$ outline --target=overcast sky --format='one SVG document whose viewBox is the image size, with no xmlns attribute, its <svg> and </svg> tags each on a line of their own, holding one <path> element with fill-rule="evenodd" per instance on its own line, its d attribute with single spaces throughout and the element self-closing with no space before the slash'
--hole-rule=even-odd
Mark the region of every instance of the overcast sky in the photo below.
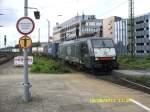
<svg viewBox="0 0 150 112">
<path fill-rule="evenodd" d="M 33 18 L 35 22 L 36 26 L 34 32 L 30 35 L 33 41 L 34 42 L 38 40 L 38 28 L 40 28 L 41 41 L 47 41 L 48 39 L 47 27 L 48 25 L 47 18 L 50 22 L 51 29 L 50 31 L 52 36 L 52 29 L 58 21 L 60 23 L 72 17 L 77 15 L 77 11 L 80 16 L 83 12 L 86 15 L 96 15 L 97 18 L 101 19 L 106 18 L 112 16 L 117 16 L 124 17 L 124 18 L 128 17 L 128 0 L 28 0 L 29 2 L 29 7 L 34 7 L 36 8 L 40 11 L 41 15 L 41 19 L 39 20 L 35 20 L 33 14 L 33 10 L 29 9 L 29 17 Z M 0 27 L 0 47 L 4 46 L 3 45 L 3 39 L 4 35 L 7 35 L 8 41 L 8 45 L 12 45 L 17 44 L 19 39 L 22 35 L 17 32 L 16 27 L 16 23 L 18 19 L 24 15 L 24 0 L 0 0 L 0 14 L 4 14 L 5 15 L 0 15 L 0 26 L 4 26 L 5 27 Z M 135 15 L 139 15 L 150 12 L 150 0 L 135 0 Z M 58 15 L 62 15 L 63 16 L 58 16 Z"/>
</svg>

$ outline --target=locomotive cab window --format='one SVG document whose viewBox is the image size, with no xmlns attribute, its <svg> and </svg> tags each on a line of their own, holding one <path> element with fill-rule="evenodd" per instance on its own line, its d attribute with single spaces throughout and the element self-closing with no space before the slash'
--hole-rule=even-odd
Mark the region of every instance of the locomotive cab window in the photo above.
<svg viewBox="0 0 150 112">
<path fill-rule="evenodd" d="M 111 40 L 103 40 L 104 44 L 104 47 L 109 48 L 115 47 L 114 46 L 113 41 Z"/>
<path fill-rule="evenodd" d="M 113 41 L 111 40 L 105 40 L 97 39 L 93 39 L 92 42 L 93 47 L 96 48 L 110 48 L 114 47 Z"/>
<path fill-rule="evenodd" d="M 96 48 L 102 48 L 103 46 L 103 42 L 99 39 L 93 39 L 92 42 L 93 47 Z"/>
</svg>

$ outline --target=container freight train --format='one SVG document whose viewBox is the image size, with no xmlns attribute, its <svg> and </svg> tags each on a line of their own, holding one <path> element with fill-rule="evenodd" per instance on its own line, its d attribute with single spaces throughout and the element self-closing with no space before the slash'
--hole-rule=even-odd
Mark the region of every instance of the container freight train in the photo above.
<svg viewBox="0 0 150 112">
<path fill-rule="evenodd" d="M 115 67 L 116 69 L 118 65 L 117 62 L 117 58 L 114 44 L 112 39 L 108 38 L 92 37 L 88 38 L 81 38 L 73 40 L 60 42 L 61 43 L 52 43 L 47 46 L 45 52 L 46 54 L 52 57 L 56 57 L 55 56 L 71 64 L 77 65 L 78 67 L 85 68 L 92 70 L 97 70 L 107 72 L 111 72 Z M 53 47 L 54 46 L 56 47 Z"/>
<path fill-rule="evenodd" d="M 58 56 L 60 55 L 58 54 L 59 52 L 58 53 L 59 43 L 53 42 L 55 43 L 49 43 L 48 45 L 44 46 L 43 53 L 43 55 L 48 56 L 52 58 L 60 58 Z"/>
</svg>

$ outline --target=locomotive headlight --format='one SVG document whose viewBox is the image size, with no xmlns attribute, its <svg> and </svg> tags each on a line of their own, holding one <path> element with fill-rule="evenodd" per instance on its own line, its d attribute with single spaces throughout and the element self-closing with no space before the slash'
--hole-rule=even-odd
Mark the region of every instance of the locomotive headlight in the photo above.
<svg viewBox="0 0 150 112">
<path fill-rule="evenodd" d="M 115 58 L 117 57 L 113 57 L 113 60 L 117 59 Z"/>
<path fill-rule="evenodd" d="M 95 60 L 99 60 L 100 59 L 96 57 Z"/>
</svg>

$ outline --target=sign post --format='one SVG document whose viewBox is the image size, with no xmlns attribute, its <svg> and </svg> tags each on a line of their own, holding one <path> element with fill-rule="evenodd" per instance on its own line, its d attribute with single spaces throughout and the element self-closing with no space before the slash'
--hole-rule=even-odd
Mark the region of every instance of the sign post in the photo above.
<svg viewBox="0 0 150 112">
<path fill-rule="evenodd" d="M 16 25 L 17 27 L 18 32 L 24 35 L 20 40 L 19 42 L 22 47 L 23 49 L 24 47 L 24 78 L 23 87 L 24 89 L 23 94 L 24 92 L 23 97 L 23 99 L 25 102 L 29 102 L 31 99 L 31 95 L 30 90 L 31 86 L 28 78 L 28 56 L 27 49 L 30 45 L 32 43 L 31 39 L 26 35 L 30 34 L 33 31 L 35 26 L 34 22 L 31 18 L 27 17 L 28 15 L 28 8 L 27 10 L 28 4 L 28 0 L 24 0 L 24 16 L 26 17 L 23 17 L 18 20 Z"/>
</svg>

